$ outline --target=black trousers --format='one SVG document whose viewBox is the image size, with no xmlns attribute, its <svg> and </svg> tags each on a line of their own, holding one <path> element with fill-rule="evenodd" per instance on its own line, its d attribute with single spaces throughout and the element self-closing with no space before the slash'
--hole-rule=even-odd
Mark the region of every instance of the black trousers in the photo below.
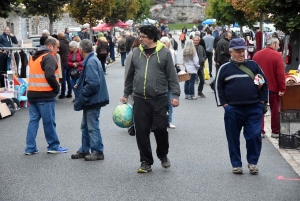
<svg viewBox="0 0 300 201">
<path fill-rule="evenodd" d="M 202 67 L 200 67 L 197 72 L 197 74 L 199 78 L 200 82 L 199 80 L 198 90 L 198 94 L 201 94 L 203 90 L 204 82 L 205 84 L 204 72 L 204 68 Z"/>
<path fill-rule="evenodd" d="M 156 153 L 159 158 L 166 156 L 168 153 L 169 146 L 168 137 L 168 133 L 167 128 L 169 124 L 168 121 L 168 97 L 166 96 L 161 97 L 153 99 L 146 99 L 134 96 L 134 103 L 133 108 L 134 120 L 136 132 L 136 139 L 140 154 L 140 162 L 145 161 L 149 164 L 152 165 L 154 161 L 153 160 L 152 151 L 150 141 L 150 135 L 151 131 L 153 132 L 156 140 L 157 146 Z"/>
<path fill-rule="evenodd" d="M 213 52 L 206 52 L 207 60 L 208 58 L 209 70 L 209 74 L 212 75 L 212 62 Z"/>
<path fill-rule="evenodd" d="M 106 72 L 106 70 L 105 66 L 107 54 L 98 54 L 97 56 L 100 61 L 102 66 L 103 72 Z"/>
</svg>

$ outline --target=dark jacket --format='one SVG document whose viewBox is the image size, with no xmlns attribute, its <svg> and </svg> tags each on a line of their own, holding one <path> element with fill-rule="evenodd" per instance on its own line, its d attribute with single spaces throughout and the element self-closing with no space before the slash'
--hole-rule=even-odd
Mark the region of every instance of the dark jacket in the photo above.
<svg viewBox="0 0 300 201">
<path fill-rule="evenodd" d="M 90 52 L 82 62 L 84 68 L 82 72 L 81 76 L 77 84 L 77 88 L 73 91 L 75 91 L 74 110 L 79 111 L 83 109 L 90 109 L 104 106 L 109 104 L 109 97 L 105 78 L 100 61 L 98 59 L 94 54 L 94 52 Z"/>
<path fill-rule="evenodd" d="M 247 105 L 257 103 L 260 101 L 268 102 L 268 84 L 265 76 L 261 69 L 257 63 L 251 60 L 246 60 L 244 65 L 252 71 L 254 75 L 260 74 L 264 77 L 265 81 L 262 87 L 258 90 L 258 86 L 254 84 L 254 80 L 247 74 L 238 68 L 238 66 L 232 62 L 228 62 L 221 66 L 216 76 L 215 89 L 215 94 L 218 107 L 225 104 L 234 105 Z"/>
<path fill-rule="evenodd" d="M 215 54 L 216 55 L 215 57 L 215 61 L 219 63 L 221 65 L 227 62 L 228 62 L 231 57 L 229 50 L 229 41 L 227 39 L 223 38 L 221 38 L 218 42 Z"/>
<path fill-rule="evenodd" d="M 118 46 L 117 51 L 121 53 L 124 52 L 126 52 L 126 43 L 127 45 L 126 41 L 128 41 L 124 38 L 122 38 L 117 41 Z M 120 49 L 120 46 L 121 42 L 125 43 L 125 49 Z"/>
<path fill-rule="evenodd" d="M 151 54 L 149 58 L 147 59 L 144 49 L 140 44 L 139 48 L 134 49 L 131 62 L 125 82 L 124 96 L 126 98 L 134 92 L 135 96 L 137 96 L 146 99 L 152 99 L 157 98 L 163 96 L 167 96 L 168 88 L 170 88 L 172 92 L 172 96 L 174 99 L 178 99 L 180 95 L 180 88 L 177 75 L 174 69 L 174 64 L 172 59 L 171 52 L 159 41 L 157 41 L 157 45 L 155 51 Z"/>
<path fill-rule="evenodd" d="M 59 91 L 60 86 L 56 79 L 55 72 L 57 68 L 58 68 L 56 58 L 51 54 L 51 52 L 52 51 L 45 46 L 41 46 L 43 47 L 39 47 L 37 51 L 33 53 L 32 59 L 34 60 L 38 58 L 40 56 L 48 52 L 50 53 L 50 54 L 44 56 L 41 63 L 42 70 L 45 72 L 45 77 L 48 83 L 53 89 L 53 91 L 28 91 L 28 101 L 31 102 L 44 102 L 55 101 L 57 95 Z"/>
<path fill-rule="evenodd" d="M 69 49 L 69 41 L 64 37 L 60 39 L 59 38 L 60 45 L 59 52 L 58 52 L 61 58 L 61 63 L 63 68 L 63 64 L 65 64 L 67 62 L 68 56 L 70 50 Z"/>
<path fill-rule="evenodd" d="M 98 41 L 98 42 L 96 50 L 97 55 L 101 54 L 105 54 L 106 55 L 109 51 L 109 46 L 108 42 L 100 40 L 99 38 Z"/>
<path fill-rule="evenodd" d="M 12 36 L 8 35 L 4 32 L 2 33 L 4 34 L 0 35 L 0 47 L 12 47 L 12 44 L 10 43 L 18 44 L 18 42 L 16 36 L 10 37 Z M 9 37 L 7 39 L 7 35 Z"/>
<path fill-rule="evenodd" d="M 206 52 L 204 48 L 199 44 L 198 46 L 195 46 L 197 53 L 197 54 L 199 58 L 199 63 L 201 69 L 202 66 L 202 68 L 204 67 L 204 63 L 207 57 L 206 56 Z"/>
<path fill-rule="evenodd" d="M 130 34 L 127 38 L 126 36 L 126 52 L 129 52 L 132 48 L 133 43 L 135 39 L 135 37 L 131 36 Z"/>
</svg>

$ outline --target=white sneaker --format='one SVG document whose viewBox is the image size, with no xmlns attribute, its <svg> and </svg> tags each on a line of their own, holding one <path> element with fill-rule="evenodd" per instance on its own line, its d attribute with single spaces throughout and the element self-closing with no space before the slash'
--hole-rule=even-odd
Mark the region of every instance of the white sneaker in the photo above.
<svg viewBox="0 0 300 201">
<path fill-rule="evenodd" d="M 171 122 L 169 125 L 169 128 L 174 129 L 176 128 L 175 125 L 174 126 Z"/>
</svg>

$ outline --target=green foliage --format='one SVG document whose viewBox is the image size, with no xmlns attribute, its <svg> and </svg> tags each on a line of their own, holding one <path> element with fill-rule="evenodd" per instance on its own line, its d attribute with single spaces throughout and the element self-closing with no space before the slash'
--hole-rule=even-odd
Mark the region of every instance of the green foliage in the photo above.
<svg viewBox="0 0 300 201">
<path fill-rule="evenodd" d="M 271 0 L 271 2 L 268 6 L 268 7 L 272 14 L 272 21 L 274 22 L 276 29 L 278 29 L 284 32 L 289 34 L 293 32 L 300 32 L 300 1 L 296 0 Z"/>
<path fill-rule="evenodd" d="M 49 30 L 51 34 L 53 31 L 53 22 L 61 18 L 64 11 L 63 9 L 65 5 L 65 4 L 69 2 L 69 0 L 22 0 L 22 3 L 26 6 L 26 10 L 25 13 L 27 13 L 29 15 L 39 15 L 44 16 L 49 18 L 50 22 L 50 26 Z"/>
<path fill-rule="evenodd" d="M 235 10 L 231 4 L 225 0 L 209 0 L 207 1 L 208 5 L 205 11 L 208 18 L 214 18 L 217 20 L 217 24 L 222 25 L 234 24 L 236 22 L 241 26 L 243 26 L 249 24 L 249 21 L 245 18 L 245 14 L 243 11 L 239 10 Z"/>
<path fill-rule="evenodd" d="M 148 0 L 138 0 L 138 10 L 136 14 L 134 16 L 133 20 L 137 22 L 141 22 L 143 19 L 148 18 L 149 18 L 150 14 L 150 9 L 151 5 L 155 2 L 154 1 Z"/>
<path fill-rule="evenodd" d="M 0 3 L 0 17 L 3 18 L 7 18 L 9 16 L 10 12 L 12 12 L 14 9 L 15 8 L 20 4 L 20 0 L 1 0 Z"/>
</svg>

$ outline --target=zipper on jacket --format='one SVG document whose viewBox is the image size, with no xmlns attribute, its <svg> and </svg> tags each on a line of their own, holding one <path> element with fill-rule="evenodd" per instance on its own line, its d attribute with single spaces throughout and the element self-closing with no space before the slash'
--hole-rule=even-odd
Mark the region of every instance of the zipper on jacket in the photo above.
<svg viewBox="0 0 300 201">
<path fill-rule="evenodd" d="M 144 98 L 146 99 L 147 98 L 146 95 L 146 82 L 148 67 L 148 62 L 151 56 L 155 53 L 156 53 L 156 49 L 155 52 L 152 53 L 149 57 L 148 59 L 146 55 L 146 53 L 145 55 L 143 51 L 142 53 L 147 59 L 146 67 L 144 77 Z"/>
</svg>

